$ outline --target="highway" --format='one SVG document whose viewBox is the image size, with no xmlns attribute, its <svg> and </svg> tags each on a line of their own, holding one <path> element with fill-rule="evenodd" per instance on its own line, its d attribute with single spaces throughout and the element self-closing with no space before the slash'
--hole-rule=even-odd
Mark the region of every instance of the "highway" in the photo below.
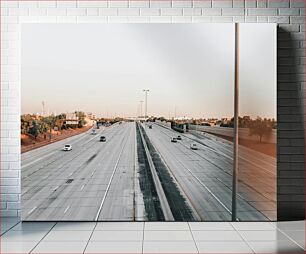
<svg viewBox="0 0 306 254">
<path fill-rule="evenodd" d="M 97 130 L 97 135 L 92 135 L 91 131 L 26 153 L 22 155 L 22 220 L 61 220 L 65 221 L 74 220 L 86 221 L 101 220 L 115 220 L 130 221 L 135 219 L 134 193 L 135 157 L 135 123 L 124 123 Z M 72 145 L 72 151 L 61 151 L 62 147 L 68 143 Z M 107 142 L 98 142 L 101 135 L 106 136 Z"/>
<path fill-rule="evenodd" d="M 122 122 L 122 124 L 117 123 L 109 127 L 102 127 L 96 129 L 97 135 L 92 135 L 91 130 L 78 135 L 22 154 L 22 196 L 22 220 L 33 221 L 155 221 L 161 220 L 192 221 L 231 221 L 231 192 L 232 150 L 231 143 L 215 136 L 193 131 L 188 133 L 182 134 L 154 123 L 153 128 L 149 129 L 147 124 L 141 124 L 133 122 Z M 275 163 L 274 159 L 240 146 L 240 174 L 238 202 L 238 214 L 239 220 L 274 220 L 276 215 L 275 200 Z M 170 138 L 181 134 L 182 140 L 177 143 L 171 143 Z M 72 151 L 61 151 L 65 144 L 72 144 Z M 189 145 L 193 142 L 197 142 L 199 150 L 191 150 Z M 106 142 L 98 142 L 101 135 L 106 136 Z"/>
<path fill-rule="evenodd" d="M 183 189 L 200 216 L 202 220 L 231 220 L 231 212 L 232 158 L 232 146 L 230 142 L 218 137 L 212 135 L 195 132 L 181 134 L 166 127 L 154 124 L 152 129 L 146 128 L 149 138 L 157 149 Z M 241 146 L 239 146 L 239 167 L 238 202 L 238 210 L 237 214 L 239 219 L 244 221 L 261 220 L 276 220 L 276 163 L 274 158 L 265 155 Z M 177 137 L 179 134 L 183 139 L 177 143 L 170 142 L 172 137 Z M 198 150 L 190 150 L 190 143 L 197 143 Z"/>
</svg>

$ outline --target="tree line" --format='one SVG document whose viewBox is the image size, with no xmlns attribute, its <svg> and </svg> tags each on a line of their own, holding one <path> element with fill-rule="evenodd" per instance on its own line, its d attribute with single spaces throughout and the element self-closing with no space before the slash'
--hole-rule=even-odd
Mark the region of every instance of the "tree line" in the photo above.
<svg viewBox="0 0 306 254">
<path fill-rule="evenodd" d="M 36 140 L 39 134 L 45 134 L 50 133 L 51 135 L 52 130 L 57 130 L 59 131 L 65 129 L 73 128 L 73 129 L 77 128 L 81 128 L 87 124 L 85 119 L 86 115 L 83 111 L 75 111 L 74 113 L 78 120 L 76 124 L 66 124 L 66 114 L 64 113 L 57 115 L 44 116 L 40 116 L 32 114 L 27 114 L 21 115 L 21 134 L 25 134 L 33 136 Z M 43 136 L 46 138 L 46 135 Z"/>
</svg>

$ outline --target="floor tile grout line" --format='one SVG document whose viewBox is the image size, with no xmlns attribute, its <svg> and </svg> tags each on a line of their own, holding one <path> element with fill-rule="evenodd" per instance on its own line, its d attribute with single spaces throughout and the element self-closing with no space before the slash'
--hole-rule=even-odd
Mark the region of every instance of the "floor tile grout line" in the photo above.
<svg viewBox="0 0 306 254">
<path fill-rule="evenodd" d="M 144 241 L 145 227 L 145 223 L 147 222 L 143 222 L 143 226 L 142 231 L 143 232 L 142 237 L 142 244 L 141 253 L 143 254 L 144 252 Z"/>
<path fill-rule="evenodd" d="M 199 249 L 197 245 L 197 242 L 195 240 L 192 229 L 191 228 L 189 222 L 187 222 L 187 224 L 189 228 L 189 230 L 191 234 L 193 241 L 196 247 L 197 253 L 200 253 Z"/>
<path fill-rule="evenodd" d="M 287 229 L 289 230 L 285 229 L 279 229 L 283 232 L 306 232 L 305 229 Z"/>
<path fill-rule="evenodd" d="M 0 234 L 0 236 L 2 236 L 6 233 L 10 231 L 16 226 L 20 223 L 22 222 L 21 221 L 17 222 L 17 223 L 12 225 L 9 229 L 5 230 L 4 232 Z"/>
<path fill-rule="evenodd" d="M 236 233 L 237 231 L 237 233 L 241 238 L 244 243 L 254 252 L 252 253 L 256 253 L 256 252 L 253 247 L 249 244 L 249 242 L 245 239 L 244 238 L 240 233 L 238 229 L 235 228 L 233 223 L 231 221 L 230 224 L 235 231 Z"/>
<path fill-rule="evenodd" d="M 277 222 L 269 222 L 270 225 L 275 229 L 277 229 Z"/>
<path fill-rule="evenodd" d="M 276 228 L 276 230 L 282 233 L 291 241 L 297 245 L 304 250 L 305 250 L 305 247 L 303 247 L 291 237 L 285 233 L 286 232 L 278 228 Z M 305 243 L 304 244 L 305 246 Z"/>
<path fill-rule="evenodd" d="M 93 228 L 89 238 L 82 253 L 84 254 L 85 253 L 89 243 L 92 237 L 93 233 L 94 233 L 97 226 L 98 222 L 95 222 L 95 224 L 94 228 Z"/>
<path fill-rule="evenodd" d="M 275 230 L 280 232 L 284 234 L 289 240 L 304 250 L 305 250 L 305 247 L 303 247 L 297 242 L 287 234 L 285 233 L 286 232 L 277 227 L 277 221 L 276 223 L 270 222 L 269 223 L 273 228 L 273 230 L 259 230 L 261 229 L 255 230 L 250 229 L 246 230 L 239 230 L 242 231 L 250 231 L 254 232 L 259 231 L 275 231 Z M 240 236 L 244 239 L 241 235 L 238 228 L 237 230 L 236 229 L 233 225 L 233 223 L 231 223 L 231 224 L 235 230 L 236 230 Z M 253 250 L 253 249 L 249 244 L 247 240 L 246 242 L 251 249 Z M 302 230 L 295 230 L 298 231 L 304 231 Z"/>
<path fill-rule="evenodd" d="M 47 232 L 37 243 L 32 249 L 28 252 L 29 254 L 33 252 L 35 249 L 43 240 L 52 230 L 55 226 L 55 224 L 56 226 L 58 222 L 55 222 L 55 223 Z"/>
<path fill-rule="evenodd" d="M 248 222 L 244 221 L 234 222 L 230 221 L 232 222 L 229 222 L 232 227 L 236 230 L 245 231 L 272 231 L 276 229 L 277 227 L 273 224 L 271 223 L 273 222 L 265 221 L 254 221 Z M 240 228 L 242 229 L 235 228 L 234 223 L 236 223 L 242 225 L 242 223 L 252 223 L 256 224 L 260 223 L 264 223 L 268 225 L 271 225 L 271 229 L 262 229 L 260 228 L 256 229 L 252 229 L 252 227 L 248 227 L 247 229 Z"/>
<path fill-rule="evenodd" d="M 277 227 L 270 230 L 262 230 L 258 229 L 256 230 L 252 230 L 252 228 L 245 229 L 239 230 L 241 229 L 236 229 L 233 223 L 229 222 L 228 222 L 233 230 L 234 231 L 238 233 L 241 238 L 240 242 L 245 242 L 248 247 L 254 252 L 252 253 L 258 253 L 252 247 L 249 242 L 253 242 L 251 241 L 253 240 L 249 241 L 244 237 L 242 235 L 243 231 L 253 231 L 251 232 L 262 231 L 279 232 L 285 235 L 288 241 L 294 243 L 294 245 L 298 246 L 302 249 L 304 250 L 306 249 L 300 245 L 302 244 L 300 244 L 294 240 L 295 238 L 290 237 L 285 231 Z M 32 241 L 37 243 L 36 244 L 29 252 L 26 253 L 33 253 L 33 252 L 42 241 L 49 235 L 50 231 L 55 231 L 54 228 L 60 222 L 55 222 L 54 224 L 46 233 L 41 239 L 37 241 Z M 194 238 L 193 233 L 195 231 L 204 231 L 202 230 L 192 230 L 191 227 L 191 223 L 187 222 L 185 223 L 187 223 L 197 250 L 197 253 L 200 253 L 198 247 L 197 243 Z M 85 253 L 88 245 L 91 239 L 93 234 L 96 230 L 99 222 L 95 222 L 95 224 L 93 228 L 90 236 L 85 247 L 83 252 L 80 253 Z M 144 253 L 145 235 L 145 222 L 143 222 L 142 227 L 143 234 L 142 239 L 142 248 L 141 253 Z M 21 221 L 14 224 L 16 225 L 10 228 L 11 232 L 13 228 L 22 222 Z M 276 241 L 274 240 L 267 240 L 267 242 L 274 242 Z M 304 231 L 302 230 L 290 230 L 293 231 Z M 222 240 L 219 240 L 215 242 L 222 242 Z M 179 230 L 182 231 L 188 231 L 186 230 Z M 152 230 L 155 231 L 160 231 L 158 230 Z M 277 243 L 279 241 L 277 240 L 276 240 Z"/>
</svg>

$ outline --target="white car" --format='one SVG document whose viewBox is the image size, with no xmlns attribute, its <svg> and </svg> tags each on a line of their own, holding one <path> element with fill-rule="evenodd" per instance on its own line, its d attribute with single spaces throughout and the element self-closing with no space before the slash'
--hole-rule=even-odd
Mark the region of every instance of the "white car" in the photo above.
<svg viewBox="0 0 306 254">
<path fill-rule="evenodd" d="M 191 143 L 190 148 L 193 150 L 197 150 L 198 148 L 196 143 Z"/>
<path fill-rule="evenodd" d="M 63 151 L 71 151 L 72 150 L 72 146 L 70 144 L 66 144 L 63 149 Z"/>
</svg>

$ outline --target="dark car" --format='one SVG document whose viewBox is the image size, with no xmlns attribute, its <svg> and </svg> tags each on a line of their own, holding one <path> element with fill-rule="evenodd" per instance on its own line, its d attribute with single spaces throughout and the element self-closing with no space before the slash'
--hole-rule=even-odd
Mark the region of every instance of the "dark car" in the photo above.
<svg viewBox="0 0 306 254">
<path fill-rule="evenodd" d="M 173 137 L 171 140 L 171 142 L 176 143 L 177 142 L 177 138 Z"/>
<path fill-rule="evenodd" d="M 149 129 L 152 129 L 152 125 L 149 125 Z"/>
<path fill-rule="evenodd" d="M 177 140 L 182 140 L 181 136 L 179 136 L 181 135 L 177 136 Z"/>
<path fill-rule="evenodd" d="M 106 141 L 106 137 L 105 136 L 101 136 L 100 138 L 100 142 L 105 142 Z"/>
</svg>

